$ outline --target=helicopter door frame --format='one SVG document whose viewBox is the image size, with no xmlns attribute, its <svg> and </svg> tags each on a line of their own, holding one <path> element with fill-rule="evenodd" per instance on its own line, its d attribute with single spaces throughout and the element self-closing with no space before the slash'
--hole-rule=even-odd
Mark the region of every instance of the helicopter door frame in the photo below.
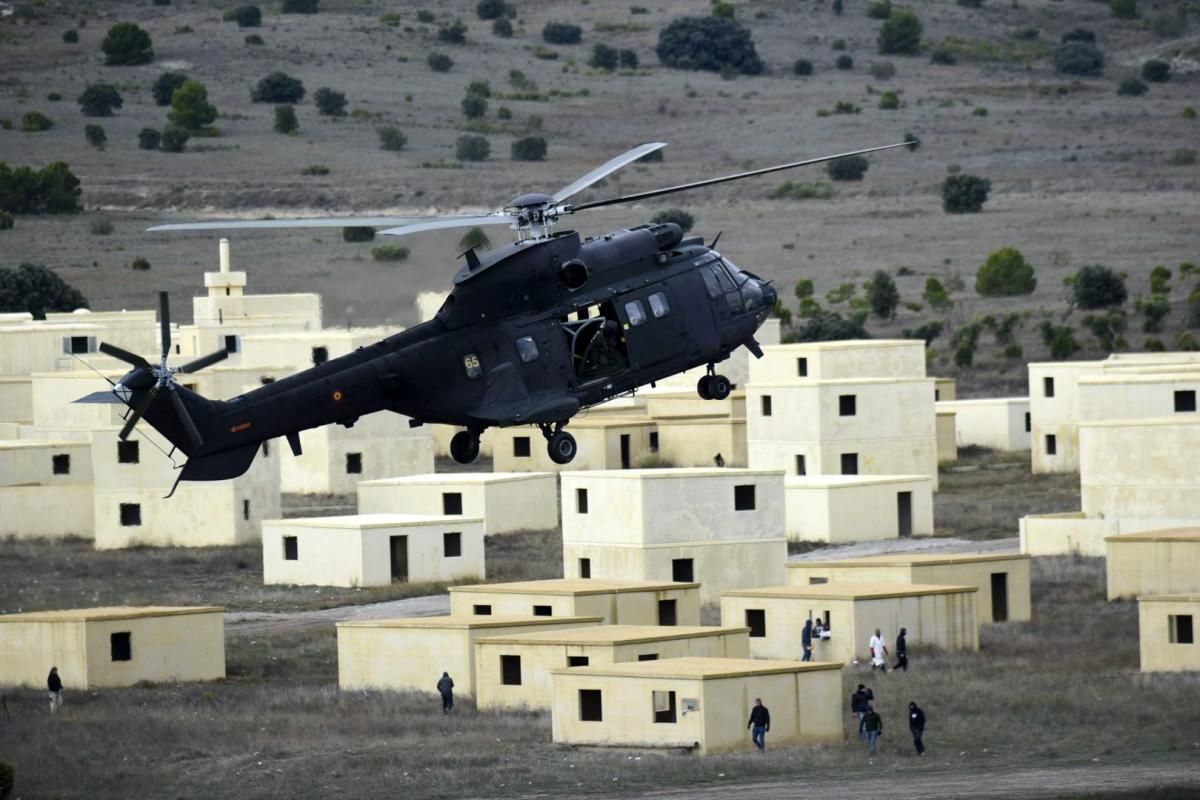
<svg viewBox="0 0 1200 800">
<path fill-rule="evenodd" d="M 690 349 L 687 343 L 687 319 L 677 294 L 665 281 L 619 295 L 615 302 L 631 364 L 634 369 L 641 369 L 673 361 L 686 360 Z"/>
</svg>

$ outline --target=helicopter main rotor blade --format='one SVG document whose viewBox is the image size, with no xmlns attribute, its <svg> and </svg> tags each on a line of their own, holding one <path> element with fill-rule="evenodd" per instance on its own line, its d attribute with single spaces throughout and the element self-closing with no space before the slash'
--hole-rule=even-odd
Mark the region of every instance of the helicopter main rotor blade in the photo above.
<svg viewBox="0 0 1200 800">
<path fill-rule="evenodd" d="M 356 227 L 384 227 L 402 225 L 427 219 L 427 217 L 382 217 L 337 217 L 258 220 L 233 220 L 167 224 L 150 227 L 146 230 L 153 232 L 189 230 L 221 230 L 287 228 Z"/>
<path fill-rule="evenodd" d="M 517 219 L 515 215 L 503 212 L 486 215 L 472 215 L 426 218 L 422 221 L 391 228 L 380 231 L 380 235 L 401 236 L 422 231 L 449 228 L 472 227 L 484 225 L 513 225 Z"/>
<path fill-rule="evenodd" d="M 843 153 L 763 168 L 695 182 L 613 198 L 574 205 L 560 206 L 559 213 L 573 213 L 587 209 L 637 201 L 674 193 L 794 168 L 908 145 L 908 141 Z"/>
<path fill-rule="evenodd" d="M 652 152 L 667 146 L 665 142 L 654 142 L 640 145 L 614 158 L 589 172 L 575 181 L 556 192 L 552 197 L 553 202 L 559 203 L 571 197 L 614 172 Z"/>
<path fill-rule="evenodd" d="M 123 441 L 127 439 L 142 416 L 156 398 L 159 391 L 157 385 L 148 391 L 143 400 L 131 413 L 118 435 L 119 439 Z"/>
<path fill-rule="evenodd" d="M 171 341 L 170 330 L 170 321 L 168 293 L 165 291 L 159 291 L 160 309 L 161 342 L 162 348 L 162 359 L 166 359 L 169 353 Z"/>
<path fill-rule="evenodd" d="M 150 370 L 150 365 L 144 358 L 109 343 L 103 342 L 99 346 L 99 351 L 113 357 L 125 362 L 135 367 Z"/>
<path fill-rule="evenodd" d="M 183 365 L 177 369 L 178 372 L 187 374 L 196 372 L 204 368 L 227 358 L 229 354 L 228 349 L 221 349 L 202 357 L 189 362 Z"/>
<path fill-rule="evenodd" d="M 172 404 L 192 444 L 197 448 L 202 447 L 204 440 L 178 392 L 173 387 L 169 392 Z"/>
</svg>

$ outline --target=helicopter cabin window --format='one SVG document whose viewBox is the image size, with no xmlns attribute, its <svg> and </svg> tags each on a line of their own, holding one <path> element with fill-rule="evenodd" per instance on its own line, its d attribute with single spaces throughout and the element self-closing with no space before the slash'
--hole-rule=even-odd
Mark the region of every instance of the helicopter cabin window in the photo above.
<svg viewBox="0 0 1200 800">
<path fill-rule="evenodd" d="M 647 319 L 643 305 L 640 301 L 637 300 L 626 303 L 624 307 L 629 323 L 632 327 L 638 327 L 644 324 Z"/>
<path fill-rule="evenodd" d="M 482 369 L 477 355 L 473 354 L 468 354 L 463 357 L 463 365 L 468 378 L 473 379 L 479 378 L 482 374 Z"/>
<path fill-rule="evenodd" d="M 664 292 L 655 292 L 648 296 L 648 301 L 652 315 L 656 319 L 660 319 L 666 316 L 670 313 L 669 303 Z"/>
<path fill-rule="evenodd" d="M 532 337 L 527 336 L 517 339 L 516 346 L 520 358 L 523 363 L 530 363 L 537 360 L 539 356 L 539 351 L 536 343 Z"/>
</svg>

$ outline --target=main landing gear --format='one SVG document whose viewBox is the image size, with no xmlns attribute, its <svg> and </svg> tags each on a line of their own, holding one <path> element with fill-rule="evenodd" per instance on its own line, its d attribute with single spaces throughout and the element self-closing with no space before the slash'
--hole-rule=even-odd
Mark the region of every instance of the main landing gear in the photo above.
<svg viewBox="0 0 1200 800">
<path fill-rule="evenodd" d="M 455 461 L 462 464 L 468 464 L 474 462 L 480 453 L 480 436 L 479 432 L 471 430 L 457 432 L 452 438 L 450 444 L 450 454 Z"/>
<path fill-rule="evenodd" d="M 568 464 L 574 459 L 577 453 L 577 443 L 573 436 L 564 430 L 564 423 L 560 422 L 553 425 L 549 424 L 543 424 L 539 426 L 547 442 L 548 455 L 555 464 Z"/>
<path fill-rule="evenodd" d="M 707 368 L 708 374 L 700 378 L 697 385 L 697 392 L 702 399 L 709 400 L 723 400 L 729 397 L 733 386 L 727 377 L 715 373 L 713 364 L 709 364 Z"/>
</svg>

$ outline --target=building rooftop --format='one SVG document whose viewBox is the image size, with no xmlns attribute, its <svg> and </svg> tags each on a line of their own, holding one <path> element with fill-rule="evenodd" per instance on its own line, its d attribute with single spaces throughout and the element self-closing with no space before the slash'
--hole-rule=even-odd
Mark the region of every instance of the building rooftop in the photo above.
<svg viewBox="0 0 1200 800">
<path fill-rule="evenodd" d="M 444 615 L 440 616 L 404 618 L 392 618 L 337 622 L 337 628 L 394 628 L 398 629 L 415 628 L 442 629 L 481 629 L 520 626 L 532 626 L 577 624 L 583 626 L 602 623 L 603 617 L 555 617 L 533 616 L 465 616 Z"/>
<path fill-rule="evenodd" d="M 932 387 L 934 383 L 933 377 L 913 376 L 879 377 L 844 377 L 820 378 L 812 377 L 800 379 L 758 381 L 747 383 L 748 387 L 755 390 L 774 389 L 813 390 L 821 387 L 844 386 L 912 384 L 928 384 Z"/>
<path fill-rule="evenodd" d="M 1173 416 L 1115 419 L 1095 421 L 1080 421 L 1078 426 L 1095 428 L 1104 427 L 1136 427 L 1185 426 L 1200 425 L 1200 415 L 1188 414 L 1181 414 Z"/>
<path fill-rule="evenodd" d="M 896 598 L 912 596 L 947 594 L 978 591 L 976 586 L 918 584 L 829 582 L 831 583 L 794 586 L 780 586 L 722 592 L 722 596 L 811 599 L 865 600 Z"/>
<path fill-rule="evenodd" d="M 814 489 L 825 488 L 837 488 L 894 484 L 895 483 L 932 482 L 932 475 L 843 475 L 825 474 L 823 475 L 789 476 L 785 478 L 785 488 L 810 488 Z"/>
<path fill-rule="evenodd" d="M 460 472 L 458 473 L 438 473 L 392 477 L 359 482 L 358 486 L 435 485 L 472 485 L 513 481 L 520 481 L 550 477 L 555 473 L 545 472 Z"/>
<path fill-rule="evenodd" d="M 965 399 L 943 400 L 936 401 L 937 407 L 979 406 L 1020 404 L 1029 402 L 1029 396 L 1012 397 L 979 398 Z"/>
<path fill-rule="evenodd" d="M 841 669 L 842 664 L 837 662 L 805 662 L 786 660 L 698 657 L 688 657 L 637 662 L 623 662 L 607 665 L 565 668 L 550 670 L 555 674 L 595 676 L 708 680 L 787 673 L 812 672 Z"/>
<path fill-rule="evenodd" d="M 460 516 L 381 513 L 322 517 L 314 517 L 265 520 L 263 524 L 297 527 L 336 529 L 365 529 L 378 528 L 459 525 L 466 523 L 482 523 L 482 518 Z"/>
<path fill-rule="evenodd" d="M 20 440 L 0 440 L 0 450 L 45 449 L 55 449 L 73 447 L 90 447 L 91 443 L 86 440 L 31 439 L 24 439 Z"/>
<path fill-rule="evenodd" d="M 499 594 L 587 595 L 627 593 L 698 588 L 700 583 L 628 580 L 580 579 L 549 579 L 541 580 L 457 586 L 450 587 L 451 593 L 460 592 Z"/>
<path fill-rule="evenodd" d="M 1150 369 L 1142 368 L 1131 368 L 1118 371 L 1109 370 L 1102 374 L 1083 377 L 1078 380 L 1080 385 L 1160 384 L 1169 384 L 1178 382 L 1191 384 L 1200 379 L 1200 364 L 1190 363 L 1158 366 Z"/>
<path fill-rule="evenodd" d="M 210 606 L 177 607 L 173 606 L 119 606 L 79 609 L 53 610 L 0 615 L 0 623 L 57 622 L 81 622 L 146 618 L 215 613 L 224 613 L 224 607 Z"/>
<path fill-rule="evenodd" d="M 569 471 L 561 473 L 562 477 L 568 478 L 629 480 L 674 479 L 685 479 L 714 477 L 738 479 L 761 476 L 775 477 L 784 475 L 784 470 L 732 468 L 697 467 L 696 468 L 622 469 L 582 471 Z"/>
<path fill-rule="evenodd" d="M 1200 604 L 1200 593 L 1180 593 L 1177 594 L 1142 595 L 1137 598 L 1139 602 L 1159 602 L 1182 603 L 1193 603 Z"/>
<path fill-rule="evenodd" d="M 842 559 L 820 560 L 802 560 L 787 563 L 788 568 L 829 567 L 881 566 L 928 566 L 952 564 L 1014 560 L 1029 560 L 1030 556 L 1026 554 L 1014 553 L 995 554 L 991 553 L 894 553 L 892 554 Z"/>
<path fill-rule="evenodd" d="M 886 347 L 914 347 L 914 339 L 853 339 L 825 342 L 814 342 L 794 343 L 764 346 L 763 350 L 792 350 L 796 351 L 829 350 L 874 349 Z"/>
<path fill-rule="evenodd" d="M 1178 528 L 1154 530 L 1136 533 L 1105 537 L 1105 542 L 1146 542 L 1150 541 L 1163 542 L 1183 541 L 1188 542 L 1200 542 L 1200 527 Z"/>
<path fill-rule="evenodd" d="M 623 625 L 618 624 L 572 629 L 509 634 L 486 638 L 480 641 L 499 644 L 557 645 L 611 645 L 632 644 L 744 633 L 748 633 L 750 629 L 746 627 Z"/>
<path fill-rule="evenodd" d="M 660 427 L 690 425 L 746 425 L 746 417 L 732 417 L 727 414 L 717 414 L 704 414 L 655 417 L 655 421 Z"/>
</svg>

